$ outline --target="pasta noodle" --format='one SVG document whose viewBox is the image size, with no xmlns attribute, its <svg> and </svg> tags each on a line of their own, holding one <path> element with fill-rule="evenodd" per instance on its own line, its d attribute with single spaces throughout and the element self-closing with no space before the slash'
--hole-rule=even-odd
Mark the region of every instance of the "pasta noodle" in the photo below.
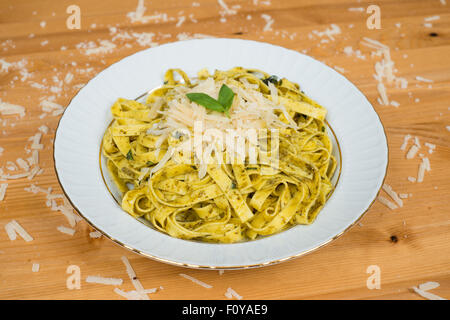
<svg viewBox="0 0 450 320">
<path fill-rule="evenodd" d="M 121 206 L 131 216 L 148 220 L 157 229 L 174 237 L 212 242 L 232 243 L 274 234 L 297 224 L 311 224 L 324 205 L 333 187 L 331 182 L 337 163 L 332 153 L 332 143 L 326 132 L 325 119 L 327 110 L 303 94 L 298 85 L 286 79 L 279 79 L 262 71 L 237 67 L 225 71 L 216 70 L 212 75 L 205 69 L 199 71 L 196 79 L 191 79 L 180 69 L 169 69 L 165 75 L 163 85 L 147 94 L 146 103 L 119 98 L 111 108 L 114 120 L 105 132 L 102 143 L 102 153 L 106 157 L 109 174 L 123 195 Z M 217 137 L 233 131 L 238 138 L 244 136 L 236 145 L 246 152 L 235 152 L 226 139 Z M 204 140 L 196 141 L 196 132 L 200 132 Z M 244 135 L 245 131 L 256 132 L 256 136 Z M 254 157 L 249 153 L 256 150 Z"/>
</svg>

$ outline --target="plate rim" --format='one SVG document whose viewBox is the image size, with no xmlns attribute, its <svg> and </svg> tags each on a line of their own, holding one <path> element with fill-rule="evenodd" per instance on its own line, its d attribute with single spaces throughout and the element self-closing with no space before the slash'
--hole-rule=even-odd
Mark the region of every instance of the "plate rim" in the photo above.
<svg viewBox="0 0 450 320">
<path fill-rule="evenodd" d="M 384 175 L 379 188 L 374 197 L 364 211 L 350 224 L 343 230 L 329 239 L 307 250 L 304 250 L 294 255 L 280 259 L 272 259 L 268 262 L 236 266 L 231 266 L 199 265 L 174 261 L 158 257 L 129 246 L 119 240 L 114 238 L 98 227 L 83 214 L 68 195 L 61 181 L 56 164 L 56 142 L 61 121 L 64 117 L 67 110 L 83 88 L 88 86 L 91 82 L 102 74 L 106 70 L 112 66 L 122 61 L 147 50 L 151 50 L 152 48 L 147 48 L 135 52 L 116 61 L 99 72 L 93 77 L 88 80 L 85 84 L 70 100 L 59 119 L 55 130 L 53 142 L 53 166 L 57 180 L 62 190 L 64 195 L 76 212 L 93 228 L 117 245 L 139 255 L 153 260 L 171 265 L 193 269 L 212 270 L 231 270 L 257 268 L 276 264 L 295 259 L 313 252 L 331 243 L 346 233 L 356 224 L 360 221 L 373 205 L 377 199 L 385 182 L 389 165 L 389 145 L 386 130 L 380 116 L 365 94 L 351 81 L 345 76 L 318 59 L 289 48 L 267 42 L 253 40 L 229 38 L 207 38 L 203 39 L 193 39 L 169 42 L 158 46 L 160 47 L 176 43 L 214 40 L 237 41 L 247 42 L 272 46 L 283 50 L 287 50 L 293 53 L 303 55 L 316 61 L 332 71 L 337 73 L 356 88 L 363 96 L 373 110 L 378 119 L 385 140 L 386 152 L 386 165 L 384 169 Z"/>
</svg>

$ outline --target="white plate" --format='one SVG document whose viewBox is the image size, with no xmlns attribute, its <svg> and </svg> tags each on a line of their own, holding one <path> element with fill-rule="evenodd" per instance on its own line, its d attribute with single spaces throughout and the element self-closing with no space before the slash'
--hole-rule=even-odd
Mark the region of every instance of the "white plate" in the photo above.
<svg viewBox="0 0 450 320">
<path fill-rule="evenodd" d="M 214 269 L 258 267 L 284 261 L 311 252 L 335 239 L 361 218 L 375 200 L 384 180 L 388 161 L 388 149 L 384 129 L 376 112 L 362 93 L 349 81 L 334 70 L 312 58 L 291 50 L 269 44 L 246 40 L 226 39 L 202 39 L 171 43 L 139 52 L 123 59 L 101 72 L 79 91 L 66 109 L 57 129 L 54 145 L 55 170 L 64 192 L 77 211 L 94 227 L 119 245 L 156 260 L 182 266 Z M 110 107 L 118 97 L 133 99 L 161 84 L 165 71 L 170 68 L 180 68 L 192 75 L 202 68 L 225 70 L 236 66 L 260 69 L 298 83 L 307 95 L 328 109 L 327 120 L 334 130 L 342 152 L 340 178 L 335 190 L 313 224 L 308 226 L 298 225 L 278 234 L 253 241 L 231 244 L 215 244 L 177 239 L 150 228 L 123 211 L 114 199 L 103 181 L 99 163 L 99 150 L 103 133 L 112 119 Z"/>
</svg>

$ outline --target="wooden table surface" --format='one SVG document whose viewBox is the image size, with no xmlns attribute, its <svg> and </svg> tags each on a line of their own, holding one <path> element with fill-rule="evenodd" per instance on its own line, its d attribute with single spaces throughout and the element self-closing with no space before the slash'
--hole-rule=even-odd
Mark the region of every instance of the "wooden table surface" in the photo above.
<svg viewBox="0 0 450 320">
<path fill-rule="evenodd" d="M 26 178 L 9 180 L 5 198 L 0 204 L 0 299 L 121 299 L 112 286 L 87 283 L 84 278 L 91 275 L 124 279 L 120 288 L 125 291 L 134 289 L 121 260 L 122 255 L 128 257 L 144 288 L 164 287 L 149 297 L 153 299 L 226 299 L 224 294 L 229 286 L 246 299 L 423 299 L 408 289 L 428 281 L 436 281 L 441 285 L 430 292 L 450 299 L 450 167 L 450 4 L 437 0 L 381 0 L 377 1 L 319 0 L 223 1 L 233 12 L 226 14 L 217 0 L 146 0 L 144 17 L 162 14 L 158 20 L 131 23 L 129 12 L 137 11 L 138 1 L 111 1 L 1 0 L 0 6 L 0 101 L 26 107 L 25 115 L 0 115 L 0 166 L 6 174 L 21 173 L 22 169 L 8 171 L 8 161 L 30 158 L 28 138 L 37 133 L 40 126 L 45 125 L 50 129 L 43 137 L 39 165 L 44 171 L 30 180 Z M 47 207 L 45 194 L 24 191 L 32 184 L 44 188 L 52 187 L 54 195 L 62 193 L 54 172 L 52 143 L 59 116 L 42 112 L 41 101 L 50 99 L 64 107 L 85 83 L 103 69 L 126 56 L 152 45 L 204 36 L 250 39 L 272 43 L 308 54 L 341 72 L 367 96 L 380 116 L 387 132 L 389 148 L 389 167 L 386 181 L 396 192 L 409 194 L 402 207 L 392 210 L 377 201 L 358 224 L 340 238 L 321 249 L 301 258 L 264 268 L 223 272 L 185 269 L 146 259 L 118 246 L 106 238 L 94 239 L 88 235 L 92 230 L 85 221 L 78 222 L 74 236 L 59 232 L 56 227 L 69 225 L 63 215 Z M 377 40 L 390 47 L 391 56 L 397 70 L 396 76 L 408 80 L 407 89 L 386 84 L 388 98 L 399 103 L 399 107 L 379 105 L 374 66 L 382 58 L 370 53 L 374 50 L 362 44 L 363 36 Z M 406 134 L 418 137 L 421 144 L 420 154 L 429 158 L 432 167 L 421 183 L 407 181 L 409 176 L 416 177 L 421 156 L 407 161 L 404 150 L 399 149 Z M 4 227 L 13 218 L 35 239 L 27 243 L 21 238 L 10 242 Z M 381 10 L 381 29 L 369 29 L 365 23 L 369 15 L 365 10 L 371 4 L 378 4 Z M 80 289 L 69 290 L 66 286 L 68 265 L 80 266 L 82 280 Z M 81 8 L 81 29 L 68 29 L 66 8 L 74 3 Z M 381 272 L 381 289 L 368 289 L 366 284 L 369 274 L 365 272 L 370 265 L 378 265 Z M 116 46 L 113 50 L 88 55 L 85 48 L 99 48 L 103 39 Z M 206 289 L 182 277 L 181 272 L 212 285 L 212 289 Z M 332 28 L 332 23 L 340 28 L 340 33 L 328 37 L 323 31 Z M 431 155 L 424 142 L 437 145 Z M 154 33 L 151 43 L 143 38 L 144 33 Z M 32 272 L 32 263 L 40 264 L 40 272 Z M 417 76 L 432 80 L 431 84 L 418 80 Z M 128 39 L 115 36 L 126 32 L 130 35 Z M 366 58 L 357 57 L 356 49 Z"/>
</svg>

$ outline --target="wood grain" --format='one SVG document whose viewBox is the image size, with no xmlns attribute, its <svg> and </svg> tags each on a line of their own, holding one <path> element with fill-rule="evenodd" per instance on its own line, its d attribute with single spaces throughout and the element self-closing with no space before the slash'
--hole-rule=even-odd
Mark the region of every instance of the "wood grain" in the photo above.
<svg viewBox="0 0 450 320">
<path fill-rule="evenodd" d="M 220 8 L 216 0 L 197 0 L 198 6 L 193 6 L 191 1 L 160 0 L 146 1 L 146 14 L 165 13 L 174 20 L 132 24 L 125 14 L 136 9 L 137 1 L 76 1 L 81 9 L 82 24 L 80 30 L 69 30 L 66 26 L 66 9 L 73 1 L 41 0 L 2 0 L 0 4 L 0 58 L 9 63 L 26 60 L 26 67 L 31 76 L 23 81 L 18 67 L 11 67 L 8 72 L 0 71 L 0 101 L 26 106 L 26 117 L 0 116 L 0 147 L 5 148 L 0 158 L 0 167 L 5 167 L 7 161 L 29 157 L 25 150 L 31 144 L 27 140 L 43 124 L 51 129 L 43 138 L 44 149 L 40 153 L 39 166 L 45 170 L 31 181 L 27 179 L 10 180 L 4 201 L 0 202 L 0 299 L 121 299 L 110 286 L 86 283 L 84 279 L 90 274 L 124 279 L 123 290 L 133 290 L 120 258 L 127 255 L 145 289 L 162 286 L 163 290 L 151 295 L 151 299 L 223 299 L 227 288 L 231 287 L 246 299 L 423 299 L 407 289 L 427 281 L 437 281 L 441 286 L 432 292 L 450 299 L 450 167 L 450 134 L 446 126 L 450 126 L 450 4 L 444 5 L 438 0 L 380 0 L 382 30 L 369 30 L 366 26 L 367 13 L 347 10 L 351 8 L 366 8 L 373 1 L 325 0 L 272 0 L 270 5 L 264 5 L 262 1 L 225 1 L 229 6 L 240 5 L 235 15 L 225 15 L 226 21 L 221 23 Z M 74 237 L 60 233 L 55 227 L 68 224 L 63 216 L 47 208 L 45 196 L 23 191 L 32 183 L 44 188 L 52 187 L 55 193 L 61 193 L 53 168 L 52 141 L 59 117 L 49 115 L 41 119 L 40 100 L 54 96 L 57 103 L 66 106 L 81 86 L 97 73 L 118 60 L 144 48 L 134 39 L 113 41 L 117 46 L 112 52 L 98 55 L 85 55 L 77 43 L 112 39 L 110 26 L 131 33 L 151 32 L 155 34 L 153 41 L 160 44 L 175 41 L 180 33 L 190 36 L 197 34 L 264 41 L 309 54 L 332 67 L 343 68 L 345 76 L 357 86 L 375 106 L 387 131 L 390 154 L 387 182 L 398 192 L 412 194 L 401 209 L 390 210 L 377 201 L 359 223 L 343 236 L 325 247 L 304 257 L 274 266 L 250 270 L 226 271 L 222 276 L 216 271 L 187 270 L 153 261 L 129 252 L 106 239 L 89 238 L 90 227 L 83 221 L 77 224 Z M 389 98 L 400 103 L 399 108 L 378 105 L 374 65 L 380 58 L 371 56 L 369 49 L 361 44 L 362 37 L 376 39 L 389 46 L 398 76 L 405 77 L 409 83 L 407 90 L 387 86 Z M 416 176 L 419 158 L 407 160 L 400 147 L 406 134 L 418 136 L 422 144 L 421 152 L 430 158 L 432 170 L 426 173 L 424 183 L 410 183 L 407 176 Z M 9 241 L 3 226 L 14 218 L 35 238 L 28 244 L 21 239 Z M 66 267 L 77 264 L 81 269 L 82 283 L 80 290 L 67 290 L 66 285 Z M 368 265 L 378 265 L 381 269 L 381 289 L 369 290 L 366 286 Z M 314 30 L 323 31 L 333 23 L 340 27 L 341 33 L 328 42 L 322 42 L 320 37 L 307 37 Z M 178 273 L 185 273 L 212 285 L 213 289 L 205 289 L 181 277 Z M 361 50 L 365 60 L 346 55 L 343 51 L 346 46 Z M 263 31 L 265 24 L 262 14 L 268 15 L 275 20 L 269 31 Z M 75 77 L 70 84 L 58 84 L 70 71 Z M 423 145 L 424 141 L 435 144 L 437 149 L 430 155 Z M 424 18 L 439 15 L 430 28 L 424 26 Z M 435 81 L 430 85 L 415 80 L 418 75 Z M 40 263 L 40 272 L 32 273 L 32 263 Z M 45 84 L 46 90 L 33 87 L 33 83 Z M 187 18 L 179 27 L 175 26 L 182 15 Z M 51 92 L 51 86 L 61 87 L 61 92 Z"/>
</svg>

